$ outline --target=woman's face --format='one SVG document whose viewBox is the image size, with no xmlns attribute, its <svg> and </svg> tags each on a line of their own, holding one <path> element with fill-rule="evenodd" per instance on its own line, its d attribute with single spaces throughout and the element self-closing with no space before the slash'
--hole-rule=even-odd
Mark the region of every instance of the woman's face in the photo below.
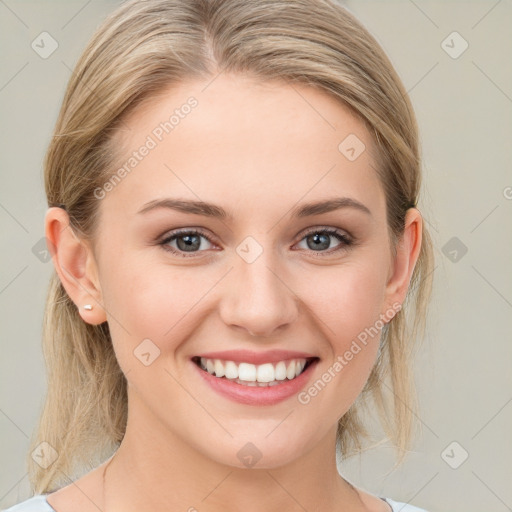
<svg viewBox="0 0 512 512">
<path fill-rule="evenodd" d="M 174 87 L 130 115 L 120 129 L 118 142 L 124 151 L 115 178 L 96 191 L 101 212 L 93 262 L 87 269 L 96 285 L 98 302 L 92 311 L 82 311 L 83 319 L 92 323 L 108 320 L 116 355 L 129 384 L 129 424 L 161 441 L 163 436 L 178 441 L 212 460 L 241 468 L 258 459 L 258 467 L 274 467 L 291 461 L 323 442 L 333 443 L 336 424 L 362 390 L 377 356 L 382 325 L 397 312 L 408 284 L 421 231 L 416 210 L 410 210 L 406 221 L 409 244 L 393 261 L 386 219 L 385 195 L 376 175 L 371 138 L 363 123 L 332 98 L 313 88 L 277 82 L 256 83 L 246 77 L 220 75 L 212 83 L 190 81 Z M 212 375 L 197 364 L 199 357 L 210 356 L 209 369 L 240 376 L 243 383 Z M 301 376 L 289 379 L 302 364 L 308 362 Z"/>
</svg>

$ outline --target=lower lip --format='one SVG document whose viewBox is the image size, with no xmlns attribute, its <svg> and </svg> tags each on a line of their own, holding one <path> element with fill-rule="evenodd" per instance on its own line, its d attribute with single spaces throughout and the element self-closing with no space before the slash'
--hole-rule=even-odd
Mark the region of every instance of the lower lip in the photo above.
<svg viewBox="0 0 512 512">
<path fill-rule="evenodd" d="M 318 360 L 316 359 L 297 377 L 291 380 L 280 381 L 280 384 L 266 387 L 250 386 L 236 383 L 225 378 L 218 378 L 203 370 L 196 364 L 192 361 L 191 363 L 200 374 L 203 379 L 209 384 L 214 391 L 230 399 L 246 405 L 272 405 L 285 400 L 297 394 L 307 383 Z"/>
</svg>

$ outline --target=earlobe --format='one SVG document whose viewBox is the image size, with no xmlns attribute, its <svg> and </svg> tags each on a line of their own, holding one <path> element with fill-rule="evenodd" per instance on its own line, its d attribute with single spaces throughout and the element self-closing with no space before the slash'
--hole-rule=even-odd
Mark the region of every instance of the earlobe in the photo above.
<svg viewBox="0 0 512 512">
<path fill-rule="evenodd" d="M 397 303 L 402 304 L 405 299 L 413 271 L 417 262 L 420 252 L 422 240 L 422 218 L 420 212 L 415 208 L 410 208 L 406 213 L 404 232 L 397 245 L 396 251 L 396 255 L 391 274 L 386 287 L 386 302 L 388 305 Z"/>
<path fill-rule="evenodd" d="M 102 302 L 101 288 L 99 283 L 94 256 L 92 251 L 86 242 L 78 238 L 69 222 L 69 216 L 64 209 L 57 207 L 52 207 L 47 210 L 45 221 L 45 234 L 48 246 L 51 247 L 52 260 L 56 271 L 65 290 L 76 305 L 83 320 L 91 325 L 97 325 L 106 321 L 106 317 Z"/>
</svg>

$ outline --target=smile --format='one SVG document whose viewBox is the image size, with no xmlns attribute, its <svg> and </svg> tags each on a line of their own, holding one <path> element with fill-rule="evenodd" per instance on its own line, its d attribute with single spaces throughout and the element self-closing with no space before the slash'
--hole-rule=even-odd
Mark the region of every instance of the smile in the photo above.
<svg viewBox="0 0 512 512">
<path fill-rule="evenodd" d="M 307 368 L 316 358 L 300 358 L 256 365 L 248 362 L 236 362 L 228 360 L 212 359 L 201 357 L 193 358 L 194 363 L 204 371 L 217 378 L 231 381 L 246 386 L 255 386 L 262 387 L 277 386 L 286 382 L 293 380 L 303 373 Z"/>
</svg>

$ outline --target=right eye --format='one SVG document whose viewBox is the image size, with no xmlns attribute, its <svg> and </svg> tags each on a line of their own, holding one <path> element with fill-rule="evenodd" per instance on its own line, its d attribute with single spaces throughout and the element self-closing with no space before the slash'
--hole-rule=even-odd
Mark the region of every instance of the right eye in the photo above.
<svg viewBox="0 0 512 512">
<path fill-rule="evenodd" d="M 201 231 L 194 229 L 184 229 L 169 233 L 159 244 L 166 250 L 181 257 L 190 257 L 189 253 L 204 252 L 205 248 L 202 240 L 206 240 L 206 244 L 213 244 L 207 235 Z"/>
</svg>

